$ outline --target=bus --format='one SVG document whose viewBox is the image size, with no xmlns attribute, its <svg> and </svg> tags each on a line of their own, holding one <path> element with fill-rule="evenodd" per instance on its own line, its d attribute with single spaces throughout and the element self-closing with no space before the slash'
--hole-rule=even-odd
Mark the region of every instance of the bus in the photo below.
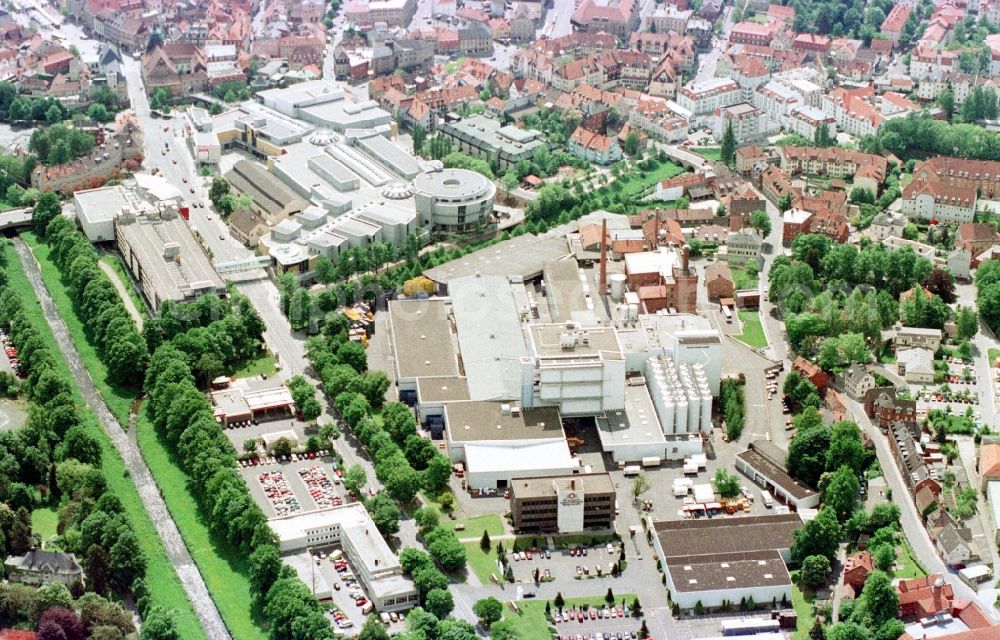
<svg viewBox="0 0 1000 640">
<path fill-rule="evenodd" d="M 725 305 L 721 307 L 722 313 L 727 323 L 732 323 L 733 317 L 732 311 L 729 307 Z"/>
</svg>

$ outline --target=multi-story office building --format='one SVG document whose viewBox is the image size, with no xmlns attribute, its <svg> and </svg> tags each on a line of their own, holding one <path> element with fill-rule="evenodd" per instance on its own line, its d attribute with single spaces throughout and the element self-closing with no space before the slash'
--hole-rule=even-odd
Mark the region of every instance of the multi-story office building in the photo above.
<svg viewBox="0 0 1000 640">
<path fill-rule="evenodd" d="M 559 476 L 519 478 L 509 484 L 513 527 L 519 532 L 556 533 L 573 533 L 589 530 L 612 528 L 615 518 L 615 490 L 613 481 L 608 473 L 594 473 Z"/>
</svg>

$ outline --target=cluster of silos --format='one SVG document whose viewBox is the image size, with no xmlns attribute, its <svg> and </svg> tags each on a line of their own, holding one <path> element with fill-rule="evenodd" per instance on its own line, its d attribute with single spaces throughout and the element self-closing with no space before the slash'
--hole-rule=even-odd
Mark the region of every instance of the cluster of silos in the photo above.
<svg viewBox="0 0 1000 640">
<path fill-rule="evenodd" d="M 656 356 L 647 361 L 646 379 L 651 398 L 661 423 L 664 434 L 692 433 L 709 429 L 711 425 L 712 396 L 704 369 L 700 364 L 676 365 L 670 356 Z"/>
</svg>

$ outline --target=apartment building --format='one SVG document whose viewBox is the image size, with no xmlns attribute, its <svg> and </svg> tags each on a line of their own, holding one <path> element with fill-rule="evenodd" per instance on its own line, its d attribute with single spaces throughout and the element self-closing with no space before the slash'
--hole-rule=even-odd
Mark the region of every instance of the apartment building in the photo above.
<svg viewBox="0 0 1000 640">
<path fill-rule="evenodd" d="M 1000 195 L 1000 161 L 975 160 L 942 156 L 938 156 L 917 164 L 914 170 L 914 182 L 920 180 L 927 181 L 932 180 L 959 187 L 969 188 L 977 191 L 981 197 L 989 199 L 997 199 Z"/>
<path fill-rule="evenodd" d="M 591 32 L 605 32 L 624 39 L 629 37 L 632 32 L 636 29 L 638 21 L 638 2 L 634 0 L 583 0 L 572 14 L 571 23 L 575 30 Z"/>
<path fill-rule="evenodd" d="M 729 78 L 711 78 L 711 79 L 690 83 L 679 90 L 677 94 L 677 103 L 692 114 L 692 126 L 698 126 L 710 119 L 717 109 L 735 104 L 742 101 L 742 92 L 738 84 Z"/>
<path fill-rule="evenodd" d="M 973 221 L 977 200 L 977 192 L 974 187 L 951 184 L 937 180 L 927 180 L 915 179 L 904 188 L 901 210 L 908 217 L 923 220 L 933 220 L 950 223 L 967 223 Z"/>
<path fill-rule="evenodd" d="M 881 26 L 882 33 L 892 42 L 894 47 L 898 46 L 906 23 L 914 6 L 907 2 L 897 2 L 892 8 L 884 20 Z"/>
<path fill-rule="evenodd" d="M 716 140 L 721 141 L 727 128 L 732 125 L 736 141 L 740 145 L 756 141 L 762 137 L 765 132 L 765 126 L 766 118 L 761 110 L 747 102 L 740 102 L 735 104 L 716 109 L 713 121 L 713 134 Z"/>
<path fill-rule="evenodd" d="M 766 47 L 770 46 L 775 34 L 775 29 L 773 24 L 761 24 L 753 22 L 741 22 L 734 25 L 730 33 L 729 40 L 730 44 L 736 44 L 753 45 Z"/>
<path fill-rule="evenodd" d="M 608 472 L 557 476 L 517 478 L 510 483 L 510 501 L 513 527 L 519 533 L 576 533 L 588 530 L 608 530 L 614 526 L 616 497 L 614 483 Z"/>
<path fill-rule="evenodd" d="M 793 175 L 800 173 L 812 175 L 822 175 L 837 178 L 853 177 L 856 186 L 869 189 L 877 195 L 888 172 L 888 162 L 884 157 L 835 147 L 790 147 L 781 147 L 776 150 L 781 168 Z"/>
</svg>

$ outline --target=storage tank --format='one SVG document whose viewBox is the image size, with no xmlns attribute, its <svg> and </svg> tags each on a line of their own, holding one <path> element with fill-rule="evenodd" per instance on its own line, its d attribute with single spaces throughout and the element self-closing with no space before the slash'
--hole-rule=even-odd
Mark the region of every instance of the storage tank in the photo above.
<svg viewBox="0 0 1000 640">
<path fill-rule="evenodd" d="M 712 404 L 712 398 L 710 394 L 702 396 L 701 417 L 701 429 L 707 431 L 711 426 Z"/>
<path fill-rule="evenodd" d="M 689 391 L 688 406 L 688 413 L 687 432 L 691 433 L 699 431 L 699 424 L 701 416 L 701 408 L 700 399 L 696 393 Z"/>
<path fill-rule="evenodd" d="M 610 286 L 610 294 L 613 301 L 618 302 L 622 300 L 625 292 L 626 278 L 625 274 L 613 274 L 609 276 Z"/>
<path fill-rule="evenodd" d="M 629 304 L 628 311 L 628 318 L 629 322 L 633 324 L 638 321 L 638 304 L 633 303 Z"/>
</svg>

